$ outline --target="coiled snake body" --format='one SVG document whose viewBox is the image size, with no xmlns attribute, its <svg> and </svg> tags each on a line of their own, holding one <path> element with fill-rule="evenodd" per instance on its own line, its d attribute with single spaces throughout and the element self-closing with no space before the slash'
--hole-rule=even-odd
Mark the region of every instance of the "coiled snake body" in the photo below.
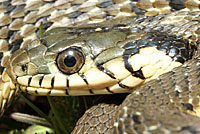
<svg viewBox="0 0 200 134">
<path fill-rule="evenodd" d="M 128 1 L 66 1 L 62 0 L 56 1 L 16 1 L 2 1 L 1 6 L 0 24 L 1 26 L 0 36 L 1 60 L 0 104 L 2 113 L 6 105 L 13 96 L 20 90 L 33 94 L 40 95 L 66 96 L 71 95 L 83 95 L 106 94 L 132 92 L 124 101 L 120 106 L 102 104 L 95 106 L 88 110 L 85 114 L 78 122 L 76 127 L 72 133 L 142 133 L 146 134 L 153 133 L 191 133 L 195 134 L 200 133 L 199 126 L 200 122 L 199 117 L 199 101 L 200 71 L 199 47 L 198 49 L 200 28 L 199 19 L 200 17 L 199 6 L 200 1 L 190 0 L 177 4 L 175 0 L 169 1 L 162 0 L 148 1 L 143 0 L 136 2 Z M 194 11 L 178 11 L 171 13 L 163 13 L 179 9 L 192 10 Z M 47 31 L 43 35 L 39 34 L 43 30 Z M 129 17 L 138 15 L 140 17 Z"/>
</svg>

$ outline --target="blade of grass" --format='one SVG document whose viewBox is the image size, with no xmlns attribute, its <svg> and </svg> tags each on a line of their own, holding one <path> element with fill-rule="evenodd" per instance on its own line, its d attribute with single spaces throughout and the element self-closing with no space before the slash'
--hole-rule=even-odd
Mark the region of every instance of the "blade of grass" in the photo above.
<svg viewBox="0 0 200 134">
<path fill-rule="evenodd" d="M 37 107 L 30 101 L 27 99 L 22 95 L 19 96 L 34 110 L 42 117 L 46 119 L 51 125 L 52 123 L 48 116 Z"/>
<path fill-rule="evenodd" d="M 43 22 L 41 22 L 39 29 L 39 37 L 43 35 Z"/>
<path fill-rule="evenodd" d="M 65 134 L 69 133 L 68 132 L 65 128 L 64 124 L 60 115 L 55 106 L 55 104 L 53 100 L 52 101 L 52 97 L 48 96 L 47 97 L 48 101 L 53 112 L 57 120 L 59 125 L 60 125 L 60 127 Z"/>
<path fill-rule="evenodd" d="M 62 134 L 62 131 L 61 133 L 55 121 L 54 120 L 54 119 L 51 113 L 49 116 L 52 122 L 53 128 L 54 126 L 55 132 L 57 134 Z"/>
<path fill-rule="evenodd" d="M 35 124 L 48 127 L 51 127 L 51 124 L 50 123 L 46 121 L 46 119 L 36 116 L 26 114 L 22 113 L 18 113 L 16 112 L 11 114 L 11 118 L 12 118 L 18 121 L 27 123 L 28 124 Z"/>
</svg>

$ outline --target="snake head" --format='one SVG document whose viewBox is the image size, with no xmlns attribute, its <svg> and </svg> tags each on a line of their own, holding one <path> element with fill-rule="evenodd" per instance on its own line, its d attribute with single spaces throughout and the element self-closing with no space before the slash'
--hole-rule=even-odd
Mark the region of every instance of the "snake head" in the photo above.
<svg viewBox="0 0 200 134">
<path fill-rule="evenodd" d="M 186 48 L 190 45 L 189 41 L 180 36 L 170 35 L 164 31 L 163 33 L 154 31 L 150 32 L 144 32 L 129 25 L 119 25 L 104 26 L 92 25 L 79 27 L 59 28 L 53 29 L 47 32 L 38 39 L 25 47 L 20 49 L 13 54 L 10 59 L 10 76 L 21 90 L 32 94 L 41 95 L 63 96 L 67 95 L 84 95 L 107 94 L 117 93 L 132 92 L 135 88 L 143 83 L 155 78 L 161 74 L 170 70 L 175 67 L 179 66 L 183 62 L 191 57 L 191 50 Z"/>
<path fill-rule="evenodd" d="M 112 31 L 104 32 L 100 31 L 96 28 L 69 29 L 55 29 L 43 35 L 40 40 L 36 40 L 26 47 L 22 49 L 15 52 L 10 59 L 11 63 L 12 72 L 9 74 L 14 74 L 12 77 L 20 87 L 20 89 L 30 93 L 41 95 L 86 95 L 93 94 L 93 89 L 100 94 L 102 90 L 106 91 L 105 86 L 107 87 L 115 84 L 119 81 L 116 77 L 114 79 L 101 70 L 103 63 L 115 58 L 119 57 L 120 61 L 122 64 L 124 59 L 120 58 L 123 53 L 122 48 L 114 47 L 119 40 L 124 40 L 126 37 L 126 32 Z"/>
</svg>

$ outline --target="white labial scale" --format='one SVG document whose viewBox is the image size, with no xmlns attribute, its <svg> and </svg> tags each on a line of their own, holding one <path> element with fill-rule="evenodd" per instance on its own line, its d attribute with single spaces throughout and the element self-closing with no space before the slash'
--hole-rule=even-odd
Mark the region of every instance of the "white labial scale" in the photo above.
<svg viewBox="0 0 200 134">
<path fill-rule="evenodd" d="M 114 85 L 110 87 L 109 86 L 110 91 L 112 91 L 114 93 L 128 93 L 133 91 L 133 89 L 128 89 L 120 87 L 118 83 Z"/>
<path fill-rule="evenodd" d="M 38 95 L 47 95 L 49 93 L 50 89 L 48 89 L 38 88 L 37 91 Z"/>
<path fill-rule="evenodd" d="M 151 64 L 146 66 L 142 68 L 143 76 L 144 74 L 145 78 L 147 78 L 151 77 L 156 74 L 157 71 L 162 69 L 162 64 L 160 59 L 159 61 L 154 64 Z"/>
<path fill-rule="evenodd" d="M 27 92 L 30 94 L 36 94 L 36 92 L 38 88 L 31 87 L 27 87 Z"/>
<path fill-rule="evenodd" d="M 82 89 L 84 90 L 78 89 L 69 89 L 68 92 L 69 95 L 72 96 L 76 96 L 87 95 L 91 95 L 91 92 L 90 94 L 89 89 Z"/>
<path fill-rule="evenodd" d="M 66 90 L 58 89 L 51 89 L 51 93 L 50 96 L 68 96 L 66 94 Z"/>
<path fill-rule="evenodd" d="M 103 66 L 104 67 L 109 70 L 113 73 L 114 73 L 114 77 L 118 79 L 118 80 L 122 80 L 126 78 L 126 77 L 130 75 L 130 72 L 125 68 L 124 63 L 122 58 L 117 58 L 115 59 L 114 59 L 105 63 Z"/>
<path fill-rule="evenodd" d="M 71 90 L 75 89 L 80 90 L 88 89 L 88 86 L 84 80 L 76 73 L 69 76 L 69 89 L 73 89 Z"/>
<path fill-rule="evenodd" d="M 32 94 L 41 95 L 42 96 L 43 95 L 47 95 L 49 93 L 50 89 L 41 88 L 27 87 L 27 89 L 28 93 Z"/>
<path fill-rule="evenodd" d="M 94 89 L 92 90 L 94 94 L 111 94 L 113 93 L 109 92 L 105 89 Z"/>
<path fill-rule="evenodd" d="M 40 80 L 43 75 L 44 74 L 37 74 L 39 75 L 32 76 L 31 83 L 30 81 L 30 86 L 35 87 L 40 87 L 42 85 L 39 84 Z"/>
<path fill-rule="evenodd" d="M 31 76 L 22 76 L 17 78 L 17 82 L 21 85 L 28 86 L 28 82 L 30 77 L 33 77 Z"/>
<path fill-rule="evenodd" d="M 158 50 L 157 52 L 153 53 L 150 55 L 149 56 L 150 60 L 150 64 L 154 65 L 155 64 L 163 59 L 165 59 L 163 58 L 167 55 L 162 51 L 160 51 Z"/>
<path fill-rule="evenodd" d="M 144 82 L 144 80 L 133 76 L 131 75 L 129 76 L 125 79 L 121 81 L 122 84 L 129 87 L 135 87 Z"/>
<path fill-rule="evenodd" d="M 142 68 L 142 71 L 145 78 L 152 78 L 150 79 L 157 78 L 160 74 L 164 73 L 164 70 L 168 67 L 171 62 L 172 61 L 170 57 L 168 56 L 163 52 L 158 50 L 159 51 L 156 51 L 153 53 L 149 55 L 150 62 L 149 65 L 146 66 Z"/>
<path fill-rule="evenodd" d="M 128 60 L 132 67 L 134 71 L 136 71 L 140 69 L 140 68 L 145 66 L 151 64 L 152 59 L 151 61 L 150 57 L 151 59 L 150 55 L 152 55 L 152 54 L 157 52 L 158 50 L 154 47 L 145 47 L 147 48 L 142 48 L 140 49 L 139 54 L 134 54 L 136 55 L 130 56 L 132 57 L 128 59 L 130 60 Z"/>
<path fill-rule="evenodd" d="M 67 76 L 63 74 L 59 73 L 56 73 L 55 76 L 54 83 L 54 87 L 52 88 L 66 88 L 67 86 Z"/>
<path fill-rule="evenodd" d="M 96 68 L 93 68 L 89 70 L 84 74 L 88 82 L 88 86 L 92 89 L 99 89 L 104 88 L 115 84 L 119 81 L 115 79 L 113 79 L 109 76 L 103 72 Z"/>
<path fill-rule="evenodd" d="M 142 68 L 143 77 L 144 76 L 146 78 L 148 78 L 154 75 L 156 72 L 157 71 L 156 68 L 151 65 L 148 65 Z"/>
<path fill-rule="evenodd" d="M 132 67 L 134 71 L 136 71 L 140 69 L 142 67 L 149 64 L 150 60 L 148 56 L 146 55 L 136 54 L 130 58 L 128 59 L 130 60 L 128 60 Z"/>
<path fill-rule="evenodd" d="M 41 87 L 48 88 L 52 88 L 51 84 L 52 78 L 55 76 L 51 74 L 47 75 L 45 75 L 42 81 L 41 86 Z"/>
<path fill-rule="evenodd" d="M 155 65 L 154 66 L 155 70 L 156 68 L 156 73 L 153 75 L 151 79 L 155 79 L 156 78 L 160 75 L 171 70 L 168 70 L 168 69 L 170 66 L 172 62 L 172 59 L 168 56 L 166 55 L 162 60 Z"/>
</svg>

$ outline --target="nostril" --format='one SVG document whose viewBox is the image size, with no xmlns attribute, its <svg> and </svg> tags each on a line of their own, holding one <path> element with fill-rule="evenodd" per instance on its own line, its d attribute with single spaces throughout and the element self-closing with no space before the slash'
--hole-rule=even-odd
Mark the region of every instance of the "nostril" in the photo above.
<svg viewBox="0 0 200 134">
<path fill-rule="evenodd" d="M 21 68 L 23 72 L 26 72 L 27 70 L 27 66 L 26 65 L 22 65 Z"/>
</svg>

